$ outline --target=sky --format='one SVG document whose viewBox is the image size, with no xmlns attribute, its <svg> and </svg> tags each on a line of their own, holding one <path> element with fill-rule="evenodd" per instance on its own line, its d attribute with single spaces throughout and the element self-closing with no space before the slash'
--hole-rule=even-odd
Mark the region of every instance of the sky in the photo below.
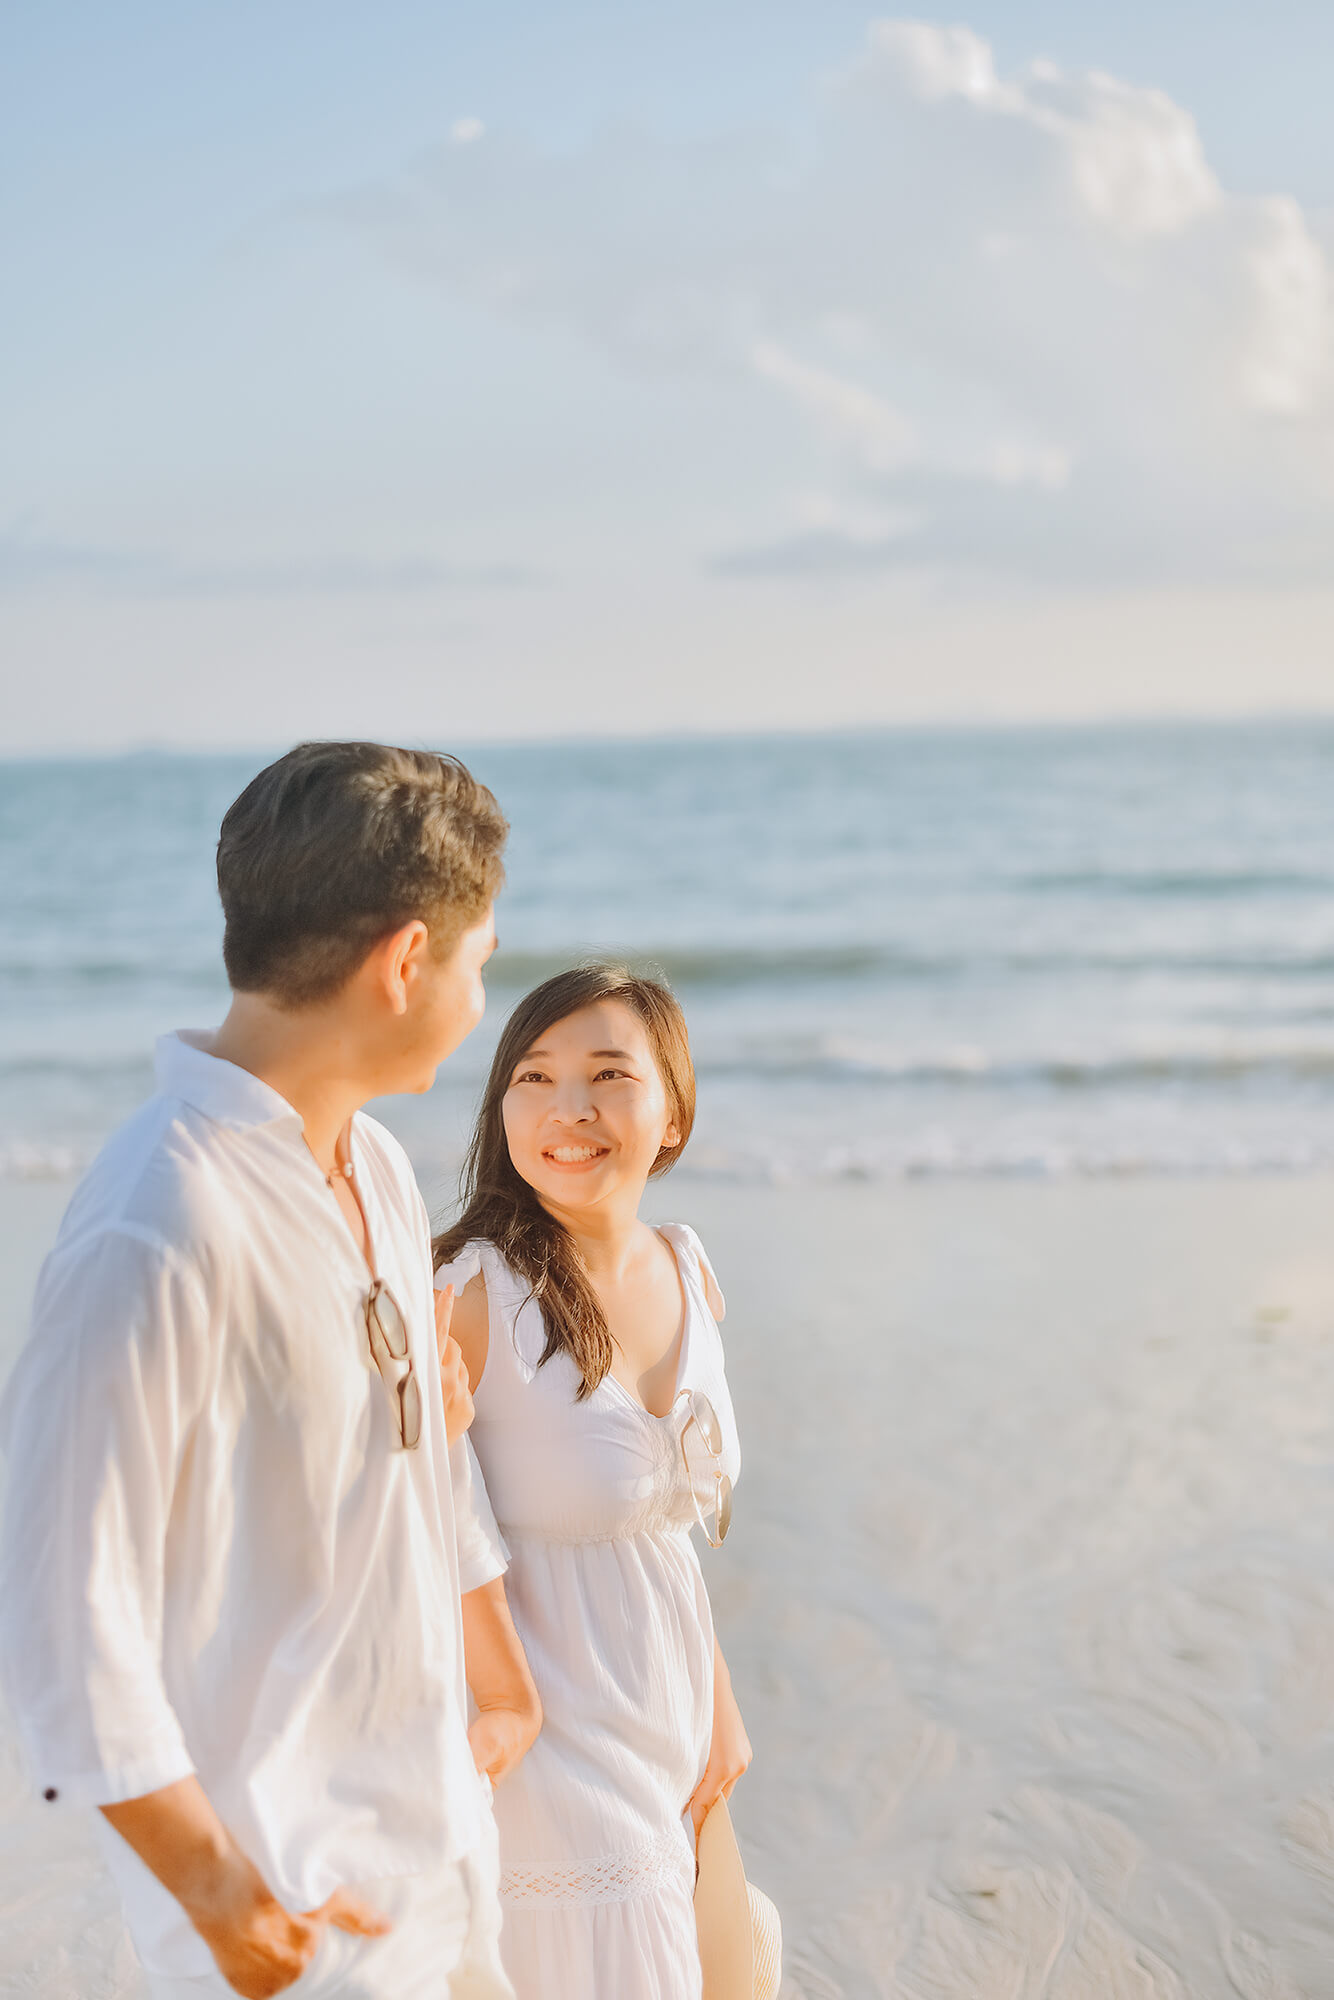
<svg viewBox="0 0 1334 2000">
<path fill-rule="evenodd" d="M 1334 8 L 1285 0 L 1254 6 L 1127 0 L 1116 10 L 1042 0 L 977 0 L 945 15 L 876 14 L 837 0 L 614 1 L 234 0 L 10 0 L 0 24 L 0 238 L 5 276 L 0 471 L 0 752 L 271 745 L 297 736 L 366 734 L 411 741 L 1334 708 L 1334 150 L 1327 114 Z"/>
</svg>

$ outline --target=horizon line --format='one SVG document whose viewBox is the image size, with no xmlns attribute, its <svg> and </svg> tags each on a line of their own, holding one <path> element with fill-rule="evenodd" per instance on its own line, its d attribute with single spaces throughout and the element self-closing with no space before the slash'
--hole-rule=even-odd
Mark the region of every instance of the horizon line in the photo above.
<svg viewBox="0 0 1334 2000">
<path fill-rule="evenodd" d="M 1326 707 L 1269 705 L 1245 709 L 1120 711 L 1086 714 L 1036 713 L 1031 715 L 889 719 L 821 725 L 698 728 L 608 733 L 565 731 L 526 735 L 460 734 L 454 741 L 470 751 L 557 748 L 604 748 L 752 742 L 833 741 L 850 738 L 1079 732 L 1083 733 L 1168 731 L 1179 728 L 1233 730 L 1257 726 L 1334 725 L 1334 698 Z M 0 766 L 167 759 L 278 758 L 299 741 L 391 741 L 352 734 L 314 735 L 277 744 L 235 740 L 218 744 L 139 739 L 105 747 L 42 745 L 0 750 Z M 404 748 L 440 748 L 439 743 L 413 733 L 400 738 Z"/>
</svg>

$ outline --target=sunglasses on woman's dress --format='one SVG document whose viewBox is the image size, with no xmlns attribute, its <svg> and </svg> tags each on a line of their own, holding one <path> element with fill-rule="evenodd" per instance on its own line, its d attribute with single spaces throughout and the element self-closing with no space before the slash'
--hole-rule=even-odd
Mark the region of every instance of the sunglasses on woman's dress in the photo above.
<svg viewBox="0 0 1334 2000">
<path fill-rule="evenodd" d="M 680 1398 L 686 1405 L 686 1417 L 680 1433 L 680 1443 L 689 1487 L 697 1518 L 711 1546 L 720 1547 L 726 1537 L 732 1517 L 732 1482 L 723 1469 L 724 1438 L 721 1423 L 709 1398 L 701 1390 L 684 1390 Z M 702 1501 L 687 1441 L 693 1429 L 703 1450 L 706 1463 L 701 1467 L 706 1500 Z"/>
</svg>

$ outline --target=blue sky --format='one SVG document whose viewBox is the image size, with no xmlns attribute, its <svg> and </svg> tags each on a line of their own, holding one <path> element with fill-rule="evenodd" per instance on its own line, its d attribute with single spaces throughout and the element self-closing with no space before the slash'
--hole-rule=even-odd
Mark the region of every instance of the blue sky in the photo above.
<svg viewBox="0 0 1334 2000">
<path fill-rule="evenodd" d="M 1334 490 L 1331 269 L 1334 162 L 1324 97 L 1334 66 L 1334 10 L 1307 5 L 1086 8 L 983 0 L 948 16 L 879 16 L 842 4 L 370 6 L 19 3 L 0 30 L 0 214 L 8 285 L 0 566 L 8 748 L 270 742 L 299 733 L 546 734 L 1334 704 L 1334 593 L 1327 562 Z"/>
</svg>

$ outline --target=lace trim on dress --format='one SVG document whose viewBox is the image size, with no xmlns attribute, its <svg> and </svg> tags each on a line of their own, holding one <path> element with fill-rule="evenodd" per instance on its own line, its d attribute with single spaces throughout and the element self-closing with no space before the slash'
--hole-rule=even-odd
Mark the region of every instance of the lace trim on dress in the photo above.
<svg viewBox="0 0 1334 2000">
<path fill-rule="evenodd" d="M 640 1898 L 671 1879 L 688 1879 L 692 1871 L 688 1844 L 679 1836 L 671 1835 L 629 1852 L 578 1861 L 567 1867 L 520 1866 L 506 1870 L 501 1878 L 500 1897 L 506 1903 L 565 1905 L 626 1902 Z"/>
</svg>

